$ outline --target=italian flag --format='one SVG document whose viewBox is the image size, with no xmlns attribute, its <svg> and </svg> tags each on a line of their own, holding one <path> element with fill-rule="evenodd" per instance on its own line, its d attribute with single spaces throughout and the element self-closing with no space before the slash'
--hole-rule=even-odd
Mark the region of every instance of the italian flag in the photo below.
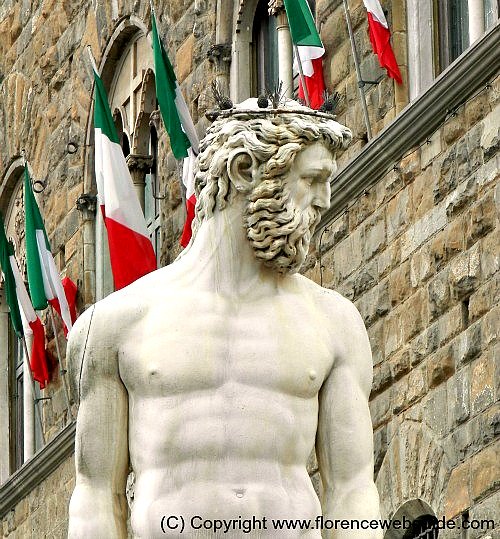
<svg viewBox="0 0 500 539">
<path fill-rule="evenodd" d="M 25 235 L 28 281 L 33 307 L 37 310 L 44 310 L 50 303 L 60 315 L 68 332 L 71 328 L 73 321 L 71 317 L 71 312 L 59 274 L 55 264 L 41 214 L 33 192 L 30 178 L 27 166 L 25 166 L 24 175 L 25 221 Z"/>
<path fill-rule="evenodd" d="M 402 77 L 392 48 L 390 42 L 390 33 L 387 21 L 379 0 L 363 0 L 365 6 L 367 10 L 369 34 L 370 39 L 374 53 L 378 56 L 380 66 L 386 69 L 388 76 L 396 80 L 397 84 L 402 84 Z"/>
<path fill-rule="evenodd" d="M 173 154 L 176 159 L 184 159 L 183 166 L 183 182 L 186 188 L 186 207 L 187 215 L 181 239 L 181 244 L 184 248 L 188 244 L 191 237 L 191 228 L 196 200 L 194 192 L 194 160 L 199 150 L 199 141 L 194 124 L 176 78 L 172 65 L 158 34 L 154 11 L 152 8 L 153 53 L 155 66 L 156 93 L 162 118 L 169 137 Z"/>
<path fill-rule="evenodd" d="M 307 0 L 284 0 L 285 9 L 287 14 L 291 36 L 293 44 L 297 46 L 298 54 L 302 65 L 302 69 L 310 101 L 311 108 L 317 109 L 324 103 L 323 95 L 325 88 L 322 64 L 322 58 L 325 52 L 322 42 L 315 25 L 314 19 Z M 304 93 L 302 86 L 302 81 L 299 82 L 299 97 L 304 98 Z"/>
<path fill-rule="evenodd" d="M 30 366 L 34 380 L 38 381 L 41 390 L 45 387 L 49 380 L 49 372 L 45 349 L 45 337 L 44 328 L 32 305 L 14 255 L 14 249 L 12 243 L 7 241 L 3 222 L 0 217 L 0 262 L 4 279 L 4 289 L 7 303 L 9 307 L 11 322 L 18 337 L 31 341 Z"/>
<path fill-rule="evenodd" d="M 144 217 L 118 137 L 109 106 L 104 86 L 98 74 L 94 70 L 95 88 L 94 117 L 95 137 L 95 168 L 98 200 L 106 226 L 112 271 L 116 290 L 124 287 L 157 268 L 156 258 L 153 247 L 149 238 Z"/>
</svg>

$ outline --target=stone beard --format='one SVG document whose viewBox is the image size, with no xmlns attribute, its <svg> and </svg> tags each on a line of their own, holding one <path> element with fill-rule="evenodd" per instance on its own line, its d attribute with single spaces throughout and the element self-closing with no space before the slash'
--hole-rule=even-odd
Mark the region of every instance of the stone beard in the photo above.
<svg viewBox="0 0 500 539">
<path fill-rule="evenodd" d="M 257 258 L 263 261 L 264 265 L 281 273 L 293 273 L 298 271 L 304 262 L 307 255 L 312 235 L 321 218 L 321 212 L 313 206 L 300 211 L 294 204 L 289 190 L 285 187 L 280 179 L 264 180 L 264 181 L 254 188 L 248 197 L 248 201 L 245 211 L 244 219 L 247 229 L 247 236 Z"/>
</svg>

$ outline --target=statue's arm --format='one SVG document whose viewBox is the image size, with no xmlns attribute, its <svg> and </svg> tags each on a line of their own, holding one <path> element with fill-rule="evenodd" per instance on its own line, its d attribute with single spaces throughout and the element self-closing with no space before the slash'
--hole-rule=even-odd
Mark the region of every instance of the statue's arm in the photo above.
<svg viewBox="0 0 500 539">
<path fill-rule="evenodd" d="M 316 449 L 319 467 L 324 489 L 322 505 L 324 517 L 333 520 L 365 520 L 380 519 L 379 498 L 373 478 L 373 434 L 368 402 L 372 381 L 372 360 L 370 344 L 361 316 L 352 303 L 340 297 L 342 317 L 341 324 L 345 338 L 341 346 L 342 352 L 335 359 L 333 367 L 320 392 L 320 408 Z M 333 529 L 328 537 L 337 539 L 352 538 L 378 539 L 382 537 L 382 530 L 342 529 L 338 525 L 338 529 Z"/>
<path fill-rule="evenodd" d="M 71 332 L 68 345 L 68 362 L 79 386 L 80 402 L 77 421 L 75 454 L 76 462 L 76 485 L 70 501 L 68 539 L 90 538 L 101 539 L 126 538 L 127 505 L 125 495 L 125 488 L 129 462 L 127 433 L 128 413 L 128 404 L 126 391 L 119 377 L 117 358 L 113 342 L 102 329 L 107 327 L 103 319 L 91 308 L 80 317 Z"/>
</svg>

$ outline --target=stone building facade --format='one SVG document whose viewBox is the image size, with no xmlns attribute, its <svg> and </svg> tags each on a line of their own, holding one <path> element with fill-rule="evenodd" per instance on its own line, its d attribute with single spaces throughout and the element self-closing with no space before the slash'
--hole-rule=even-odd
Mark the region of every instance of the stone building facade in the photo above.
<svg viewBox="0 0 500 539">
<path fill-rule="evenodd" d="M 457 523 L 457 529 L 441 531 L 439 537 L 454 539 L 500 538 L 499 408 L 498 403 L 499 252 L 498 205 L 500 98 L 498 4 L 490 1 L 383 0 L 404 85 L 398 86 L 379 67 L 368 40 L 366 14 L 362 0 L 348 0 L 362 77 L 375 83 L 364 86 L 373 138 L 368 141 L 342 1 L 320 0 L 311 3 L 326 51 L 324 66 L 326 87 L 342 96 L 337 120 L 353 129 L 353 144 L 338 157 L 338 171 L 332 183 L 332 207 L 324 214 L 304 272 L 321 285 L 337 290 L 355 302 L 367 325 L 373 351 L 374 381 L 370 402 L 375 438 L 375 472 L 385 518 L 445 517 Z M 179 166 L 171 154 L 167 135 L 156 111 L 149 2 L 135 0 L 4 0 L 0 7 L 0 208 L 21 261 L 23 254 L 21 171 L 23 149 L 32 174 L 44 189 L 37 195 L 59 270 L 78 284 L 80 311 L 111 291 L 103 227 L 95 210 L 92 135 L 92 78 L 86 48 L 90 44 L 110 97 L 111 107 L 161 266 L 170 263 L 180 251 L 178 242 L 184 219 L 183 191 L 179 179 Z M 236 103 L 261 90 L 260 64 L 272 70 L 273 53 L 279 57 L 278 76 L 292 72 L 280 0 L 270 2 L 276 17 L 263 22 L 264 0 L 156 0 L 155 6 L 159 28 L 200 136 L 209 124 L 204 113 L 214 105 L 209 85 L 215 79 Z M 66 405 L 61 377 L 56 372 L 41 401 L 45 446 L 36 440 L 35 455 L 22 454 L 17 428 L 25 428 L 14 412 L 22 396 L 15 388 L 16 366 L 3 294 L 0 310 L 0 516 L 4 538 L 66 537 L 68 500 L 74 484 L 73 453 L 77 392 L 70 379 L 71 411 Z M 467 519 L 495 519 L 496 530 L 458 528 Z M 452 14 L 442 6 L 465 5 L 469 15 L 457 19 L 464 27 L 457 37 Z M 309 468 L 316 487 L 321 488 L 313 457 Z M 55 355 L 55 336 L 48 330 L 49 350 Z M 64 338 L 59 330 L 58 341 L 64 354 Z M 394 529 L 385 537 L 402 538 Z M 31 404 L 24 395 L 24 413 Z"/>
</svg>

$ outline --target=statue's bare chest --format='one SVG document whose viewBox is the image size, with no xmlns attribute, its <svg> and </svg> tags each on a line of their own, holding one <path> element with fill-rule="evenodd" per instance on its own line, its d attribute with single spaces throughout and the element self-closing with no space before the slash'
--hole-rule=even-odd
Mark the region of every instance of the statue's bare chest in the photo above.
<svg viewBox="0 0 500 539">
<path fill-rule="evenodd" d="M 313 305 L 284 298 L 235 305 L 231 302 L 211 297 L 189 298 L 176 297 L 169 305 L 151 308 L 137 324 L 120 351 L 120 373 L 128 391 L 139 396 L 170 396 L 202 391 L 211 391 L 233 384 L 304 397 L 312 397 L 317 393 L 330 369 L 335 355 L 330 342 L 327 323 Z"/>
</svg>

